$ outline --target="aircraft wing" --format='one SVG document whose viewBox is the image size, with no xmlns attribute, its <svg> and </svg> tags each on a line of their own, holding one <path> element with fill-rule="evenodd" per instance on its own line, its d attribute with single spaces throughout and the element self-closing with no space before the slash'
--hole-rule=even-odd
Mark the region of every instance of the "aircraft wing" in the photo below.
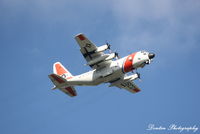
<svg viewBox="0 0 200 134">
<path fill-rule="evenodd" d="M 95 61 L 95 60 L 100 58 L 100 57 L 104 56 L 104 53 L 103 52 L 99 52 L 95 51 L 99 48 L 89 40 L 85 35 L 80 33 L 81 34 L 79 34 L 75 36 L 75 40 L 76 40 L 80 47 L 80 50 L 82 54 L 88 63 L 92 62 L 90 61 Z M 103 61 L 93 64 L 90 65 L 91 68 L 96 69 L 98 67 L 100 67 L 108 65 L 110 63 L 109 59 L 108 61 Z"/>
<path fill-rule="evenodd" d="M 141 91 L 140 87 L 139 89 L 138 86 L 132 81 L 123 81 L 125 80 L 114 83 L 111 83 L 112 86 L 116 86 L 116 87 L 125 89 L 130 92 L 132 93 L 136 93 Z"/>
</svg>

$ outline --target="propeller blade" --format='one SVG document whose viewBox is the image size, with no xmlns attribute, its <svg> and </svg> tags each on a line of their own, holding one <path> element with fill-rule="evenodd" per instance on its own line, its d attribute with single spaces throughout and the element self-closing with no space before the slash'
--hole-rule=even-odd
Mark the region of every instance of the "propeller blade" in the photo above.
<svg viewBox="0 0 200 134">
<path fill-rule="evenodd" d="M 111 46 L 106 40 L 107 49 L 109 49 L 109 53 L 112 53 Z"/>
<path fill-rule="evenodd" d="M 111 45 L 107 42 L 106 44 L 109 50 L 111 49 Z"/>
<path fill-rule="evenodd" d="M 140 75 L 141 77 L 140 73 L 136 72 L 136 73 L 138 76 L 138 80 L 141 82 L 142 81 Z"/>
<path fill-rule="evenodd" d="M 137 73 L 139 80 L 141 78 L 140 75 L 140 73 L 136 72 L 136 75 Z"/>
<path fill-rule="evenodd" d="M 119 59 L 119 55 L 116 51 L 115 54 L 116 59 Z"/>
</svg>

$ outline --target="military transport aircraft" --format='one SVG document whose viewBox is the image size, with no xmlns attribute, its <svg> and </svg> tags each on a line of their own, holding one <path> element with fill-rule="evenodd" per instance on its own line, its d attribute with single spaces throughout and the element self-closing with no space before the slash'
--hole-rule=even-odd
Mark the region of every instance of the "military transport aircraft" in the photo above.
<svg viewBox="0 0 200 134">
<path fill-rule="evenodd" d="M 133 81 L 140 78 L 140 74 L 134 71 L 138 68 L 142 68 L 146 65 L 151 63 L 152 60 L 155 56 L 155 54 L 144 51 L 139 51 L 122 58 L 118 58 L 118 53 L 112 52 L 105 54 L 104 51 L 110 49 L 110 44 L 106 43 L 105 45 L 98 47 L 94 44 L 83 34 L 79 34 L 74 37 L 80 47 L 80 50 L 84 58 L 86 59 L 87 63 L 86 65 L 90 66 L 92 69 L 91 71 L 78 75 L 74 76 L 59 62 L 54 63 L 53 68 L 53 74 L 48 75 L 50 79 L 54 85 L 53 89 L 59 89 L 65 93 L 72 97 L 77 96 L 76 89 L 73 87 L 78 86 L 94 86 L 103 83 L 110 83 L 109 87 L 116 86 L 116 87 L 125 89 L 133 93 L 139 92 L 140 90 Z M 127 75 L 128 72 L 134 72 L 130 76 Z"/>
</svg>

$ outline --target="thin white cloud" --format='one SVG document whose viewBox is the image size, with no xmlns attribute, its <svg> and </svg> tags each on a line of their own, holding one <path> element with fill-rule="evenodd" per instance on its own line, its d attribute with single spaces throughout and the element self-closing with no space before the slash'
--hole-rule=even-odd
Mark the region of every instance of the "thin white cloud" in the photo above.
<svg viewBox="0 0 200 134">
<path fill-rule="evenodd" d="M 113 14 L 118 22 L 120 34 L 118 36 L 117 41 L 120 45 L 122 49 L 127 49 L 127 47 L 144 48 L 150 48 L 167 50 L 183 52 L 189 52 L 197 47 L 198 38 L 200 29 L 200 19 L 199 15 L 200 11 L 200 2 L 197 0 L 190 0 L 192 1 L 187 0 L 183 1 L 175 0 L 161 0 L 163 1 L 153 0 L 149 1 L 143 0 L 120 0 L 116 1 L 113 1 L 112 10 L 113 8 Z"/>
<path fill-rule="evenodd" d="M 110 11 L 107 13 L 111 13 L 115 21 L 113 23 L 117 24 L 118 28 L 115 35 L 114 44 L 119 44 L 122 50 L 126 52 L 127 47 L 135 49 L 147 49 L 151 48 L 155 49 L 172 50 L 176 51 L 178 48 L 182 51 L 186 51 L 191 50 L 197 47 L 197 36 L 199 36 L 200 26 L 200 16 L 199 18 L 200 10 L 200 4 L 199 0 L 161 0 L 163 1 L 155 0 L 128 0 L 96 1 L 89 0 L 83 1 L 60 0 L 56 1 L 50 0 L 37 0 L 33 1 L 17 0 L 19 1 L 11 0 L 3 1 L 3 3 L 6 7 L 11 9 L 16 12 L 11 12 L 15 15 L 20 14 L 23 12 L 28 12 L 31 18 L 35 19 L 40 22 L 49 25 L 49 30 L 53 26 L 59 24 L 67 24 L 67 26 L 71 27 L 71 25 L 84 25 L 88 24 L 86 28 L 85 28 L 89 33 L 93 33 L 99 30 L 102 26 L 93 26 L 93 29 L 89 27 L 96 21 L 96 14 L 101 15 L 102 23 L 110 22 L 110 19 L 98 12 L 103 12 Z M 81 29 L 74 29 L 74 31 L 79 31 Z"/>
</svg>

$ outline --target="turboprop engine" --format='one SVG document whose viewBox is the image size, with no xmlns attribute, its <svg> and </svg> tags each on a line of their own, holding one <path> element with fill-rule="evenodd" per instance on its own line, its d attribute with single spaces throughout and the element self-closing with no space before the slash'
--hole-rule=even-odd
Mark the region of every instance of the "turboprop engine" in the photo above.
<svg viewBox="0 0 200 134">
<path fill-rule="evenodd" d="M 124 80 L 131 80 L 129 81 L 136 80 L 138 77 L 139 79 L 139 74 L 138 73 L 128 76 L 124 77 Z"/>
<path fill-rule="evenodd" d="M 95 64 L 99 63 L 103 61 L 107 61 L 112 59 L 116 57 L 117 55 L 117 53 L 112 53 L 110 54 L 106 54 L 100 57 L 95 59 L 88 62 L 87 65 L 91 66 Z"/>
<path fill-rule="evenodd" d="M 96 52 L 102 52 L 108 49 L 110 49 L 110 45 L 108 44 L 104 44 L 106 45 L 103 45 L 97 48 Z"/>
</svg>

